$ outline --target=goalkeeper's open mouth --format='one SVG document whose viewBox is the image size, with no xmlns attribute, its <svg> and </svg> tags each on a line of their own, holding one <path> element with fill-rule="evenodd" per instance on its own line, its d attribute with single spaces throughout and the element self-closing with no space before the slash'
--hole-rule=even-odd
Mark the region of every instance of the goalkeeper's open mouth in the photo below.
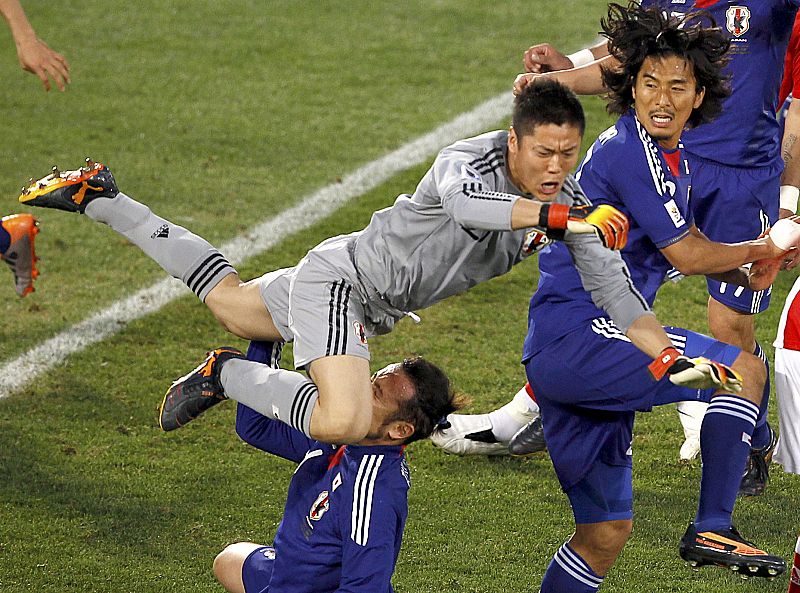
<svg viewBox="0 0 800 593">
<path fill-rule="evenodd" d="M 548 181 L 540 184 L 537 189 L 538 189 L 539 197 L 553 199 L 561 190 L 562 182 L 556 181 Z"/>
</svg>

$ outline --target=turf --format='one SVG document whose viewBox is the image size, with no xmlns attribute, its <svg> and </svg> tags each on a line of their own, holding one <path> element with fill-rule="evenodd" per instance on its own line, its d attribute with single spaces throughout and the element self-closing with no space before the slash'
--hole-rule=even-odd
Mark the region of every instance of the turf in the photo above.
<svg viewBox="0 0 800 593">
<path fill-rule="evenodd" d="M 18 70 L 9 33 L 1 30 L 0 91 L 0 213 L 22 211 L 14 199 L 26 178 L 42 176 L 54 162 L 67 169 L 88 154 L 111 165 L 123 190 L 147 202 L 156 211 L 219 243 L 294 204 L 297 200 L 510 87 L 526 46 L 545 39 L 570 51 L 595 38 L 603 1 L 481 3 L 468 1 L 308 3 L 292 2 L 111 2 L 93 5 L 75 2 L 26 2 L 26 10 L 41 36 L 71 59 L 74 82 L 66 94 L 43 93 L 34 79 Z M 169 381 L 193 366 L 206 348 L 220 344 L 245 345 L 222 331 L 198 302 L 189 295 L 81 353 L 0 404 L 0 590 L 14 592 L 152 591 L 157 592 L 220 591 L 209 570 L 214 554 L 228 543 L 239 540 L 270 541 L 280 517 L 292 465 L 248 449 L 233 433 L 233 405 L 221 406 L 174 435 L 158 431 L 154 411 Z M 442 455 L 426 442 L 408 450 L 412 470 L 411 513 L 394 583 L 398 593 L 535 591 L 552 553 L 570 534 L 571 514 L 545 454 L 526 459 L 460 459 Z M 36 293 L 21 301 L 15 297 L 9 274 L 0 286 L 0 360 L 6 361 L 107 305 L 163 277 L 160 269 L 110 230 L 73 215 L 43 211 L 38 247 L 44 261 Z M 518 359 L 537 268 L 532 260 L 506 276 L 424 312 L 422 325 L 403 322 L 394 333 L 371 342 L 375 368 L 409 354 L 423 354 L 445 367 L 477 412 L 505 402 L 525 380 Z M 688 571 L 677 557 L 676 546 L 695 505 L 700 465 L 677 463 L 680 427 L 672 409 L 640 417 L 635 431 L 637 528 L 602 591 L 784 591 L 786 580 L 746 582 L 719 570 Z M 391 179 L 320 223 L 239 267 L 244 278 L 292 264 L 322 238 L 363 227 L 372 212 L 412 189 L 426 168 L 423 164 Z M 775 469 L 768 494 L 737 505 L 737 519 L 744 533 L 775 553 L 790 554 L 797 525 L 797 480 Z M 705 294 L 701 280 L 664 287 L 657 308 L 662 320 L 705 331 Z M 586 100 L 589 142 L 610 123 L 599 99 Z M 759 319 L 759 337 L 770 344 L 780 309 L 775 305 Z M 787 274 L 777 284 L 772 300 L 780 306 L 793 278 Z"/>
</svg>

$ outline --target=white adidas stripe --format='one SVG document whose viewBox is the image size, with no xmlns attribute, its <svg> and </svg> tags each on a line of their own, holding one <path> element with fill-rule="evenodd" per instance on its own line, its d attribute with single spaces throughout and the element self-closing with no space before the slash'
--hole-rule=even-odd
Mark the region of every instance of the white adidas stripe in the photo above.
<svg viewBox="0 0 800 593">
<path fill-rule="evenodd" d="M 380 466 L 384 458 L 384 455 L 366 455 L 362 459 L 355 481 L 351 517 L 351 539 L 358 545 L 365 546 L 368 541 L 371 518 L 374 487 Z"/>
<path fill-rule="evenodd" d="M 341 182 L 329 185 L 302 199 L 298 204 L 265 221 L 221 246 L 220 250 L 232 264 L 236 265 L 267 250 L 289 236 L 308 227 L 330 215 L 349 201 L 373 189 L 400 172 L 424 162 L 443 147 L 457 140 L 480 133 L 495 126 L 511 113 L 512 99 L 510 93 L 504 93 L 489 100 L 390 153 L 363 166 L 343 178 Z M 179 297 L 189 294 L 188 290 L 178 279 L 167 278 L 109 306 L 105 309 L 67 329 L 26 352 L 0 365 L 0 399 L 28 385 L 47 371 L 63 363 L 66 358 L 121 331 L 130 322 L 157 311 Z"/>
</svg>

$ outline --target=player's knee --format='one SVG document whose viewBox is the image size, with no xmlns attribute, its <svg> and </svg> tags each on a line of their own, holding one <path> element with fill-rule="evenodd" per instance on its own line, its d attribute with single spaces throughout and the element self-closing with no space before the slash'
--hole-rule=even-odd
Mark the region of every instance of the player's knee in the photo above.
<svg viewBox="0 0 800 593">
<path fill-rule="evenodd" d="M 760 403 L 767 378 L 767 371 L 766 366 L 762 360 L 753 354 L 742 351 L 731 367 L 743 376 L 743 387 L 742 396 L 757 404 Z"/>
<path fill-rule="evenodd" d="M 213 565 L 213 572 L 215 577 L 218 581 L 227 591 L 239 593 L 244 591 L 241 577 L 243 564 L 247 557 L 259 545 L 248 542 L 237 542 L 227 546 L 214 558 Z"/>
<path fill-rule="evenodd" d="M 614 520 L 599 523 L 578 525 L 571 543 L 574 548 L 597 574 L 604 575 L 611 567 L 627 542 L 632 531 L 633 524 L 632 520 Z"/>
<path fill-rule="evenodd" d="M 352 416 L 346 416 L 338 414 L 329 416 L 323 422 L 315 423 L 315 417 L 312 415 L 312 423 L 311 432 L 315 438 L 324 442 L 328 442 L 340 444 L 354 444 L 364 439 L 369 432 L 371 421 L 371 407 L 369 410 L 370 414 L 366 414 L 359 413 Z"/>
<path fill-rule="evenodd" d="M 238 556 L 233 549 L 236 544 L 231 544 L 224 549 L 214 558 L 213 565 L 213 572 L 215 577 L 218 581 L 226 590 L 231 591 L 235 590 L 235 580 L 232 578 L 236 571 L 238 566 L 239 571 L 241 571 L 241 564 L 237 562 Z"/>
</svg>

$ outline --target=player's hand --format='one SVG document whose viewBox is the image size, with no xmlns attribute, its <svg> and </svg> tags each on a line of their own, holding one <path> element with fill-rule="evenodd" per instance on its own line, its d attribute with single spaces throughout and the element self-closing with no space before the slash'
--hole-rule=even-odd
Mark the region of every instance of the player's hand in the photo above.
<svg viewBox="0 0 800 593">
<path fill-rule="evenodd" d="M 598 206 L 593 210 L 583 219 L 582 224 L 587 224 L 591 226 L 605 247 L 614 250 L 622 250 L 627 243 L 629 227 L 629 222 L 626 216 L 622 212 L 609 205 L 603 204 Z M 569 229 L 574 232 L 576 231 L 568 225 Z"/>
<path fill-rule="evenodd" d="M 567 230 L 577 234 L 595 233 L 606 248 L 614 250 L 620 250 L 626 246 L 629 226 L 628 218 L 621 212 L 610 205 L 570 207 L 562 204 L 544 204 L 540 207 L 539 222 L 538 227 L 550 230 Z"/>
<path fill-rule="evenodd" d="M 515 80 L 513 86 L 513 93 L 515 96 L 520 94 L 524 88 L 525 88 L 537 78 L 542 75 L 529 73 L 518 74 Z"/>
<path fill-rule="evenodd" d="M 543 43 L 532 46 L 524 52 L 523 61 L 526 72 L 533 73 L 541 73 L 553 71 L 573 68 L 574 64 L 563 54 L 548 43 Z"/>
<path fill-rule="evenodd" d="M 49 91 L 51 87 L 50 78 L 54 81 L 59 90 L 63 91 L 70 82 L 70 67 L 65 57 L 48 47 L 46 43 L 35 37 L 20 42 L 17 46 L 19 61 L 23 69 L 34 74 L 41 80 L 45 90 Z"/>
<path fill-rule="evenodd" d="M 703 357 L 689 358 L 680 354 L 678 350 L 673 347 L 668 347 L 647 367 L 654 379 L 659 380 L 666 375 L 673 384 L 692 389 L 707 389 L 712 388 L 732 393 L 739 393 L 742 389 L 742 376 L 732 368 L 722 363 Z"/>
<path fill-rule="evenodd" d="M 775 255 L 757 261 L 753 263 L 748 274 L 748 287 L 753 291 L 765 290 L 772 285 L 780 269 L 791 269 L 796 266 L 800 257 L 798 253 L 798 246 L 800 246 L 800 216 L 790 216 L 779 220 L 759 238 L 766 237 L 768 243 L 772 248 Z"/>
</svg>

